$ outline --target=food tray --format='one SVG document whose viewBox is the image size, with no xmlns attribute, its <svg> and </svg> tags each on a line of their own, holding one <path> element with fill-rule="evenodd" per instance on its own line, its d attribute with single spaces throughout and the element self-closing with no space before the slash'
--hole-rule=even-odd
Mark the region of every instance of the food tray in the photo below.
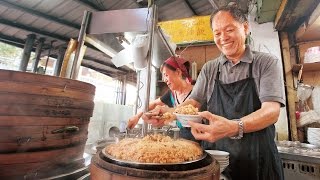
<svg viewBox="0 0 320 180">
<path fill-rule="evenodd" d="M 204 151 L 203 150 L 203 154 L 199 159 L 188 161 L 182 162 L 166 163 L 147 163 L 132 161 L 124 160 L 115 158 L 115 157 L 109 154 L 105 151 L 106 149 L 105 147 L 103 150 L 102 148 L 102 153 L 105 157 L 114 161 L 118 162 L 118 164 L 127 165 L 125 164 L 136 165 L 175 165 L 188 164 L 203 160 L 207 155 L 208 154 Z"/>
</svg>

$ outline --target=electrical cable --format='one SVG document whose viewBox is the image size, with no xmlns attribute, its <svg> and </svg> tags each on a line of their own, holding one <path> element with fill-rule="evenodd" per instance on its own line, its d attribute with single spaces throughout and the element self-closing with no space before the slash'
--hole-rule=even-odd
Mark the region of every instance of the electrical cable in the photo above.
<svg viewBox="0 0 320 180">
<path fill-rule="evenodd" d="M 248 7 L 252 6 L 251 7 L 250 11 L 248 8 L 248 14 L 250 14 L 254 8 L 256 3 L 256 1 L 254 0 L 250 0 L 248 6 Z"/>
<path fill-rule="evenodd" d="M 195 42 L 196 41 L 192 42 L 183 49 L 177 56 L 180 57 L 181 57 L 181 56 L 185 50 L 191 46 L 195 43 Z"/>
<path fill-rule="evenodd" d="M 142 107 L 142 102 L 140 97 L 138 93 L 138 103 L 137 101 L 137 103 L 138 109 Z M 138 90 L 139 93 L 140 91 L 144 86 L 144 82 L 143 84 L 140 80 L 139 88 L 139 92 Z M 141 86 L 140 87 L 140 85 L 141 85 Z"/>
</svg>

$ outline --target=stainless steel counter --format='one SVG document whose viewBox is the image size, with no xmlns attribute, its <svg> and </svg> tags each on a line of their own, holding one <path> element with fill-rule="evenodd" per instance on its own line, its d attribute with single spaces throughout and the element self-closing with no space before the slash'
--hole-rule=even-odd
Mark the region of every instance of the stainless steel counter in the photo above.
<svg viewBox="0 0 320 180">
<path fill-rule="evenodd" d="M 278 148 L 279 153 L 282 160 L 285 180 L 299 180 L 301 179 L 316 180 L 320 179 L 320 148 L 316 146 L 308 144 L 297 142 L 287 141 L 282 142 L 277 142 Z"/>
<path fill-rule="evenodd" d="M 282 159 L 286 159 L 294 161 L 307 162 L 309 163 L 316 164 L 320 165 L 320 157 L 315 156 L 311 156 L 307 155 L 299 154 L 288 152 L 283 152 L 279 151 L 280 157 Z"/>
</svg>

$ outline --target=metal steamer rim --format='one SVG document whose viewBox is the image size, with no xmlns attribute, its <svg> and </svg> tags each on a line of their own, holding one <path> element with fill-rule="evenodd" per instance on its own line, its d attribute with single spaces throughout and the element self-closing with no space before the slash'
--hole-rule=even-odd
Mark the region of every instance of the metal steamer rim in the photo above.
<svg viewBox="0 0 320 180">
<path fill-rule="evenodd" d="M 180 162 L 166 163 L 148 163 L 133 161 L 124 160 L 116 158 L 113 156 L 109 154 L 104 150 L 106 150 L 106 146 L 105 148 L 103 148 L 101 152 L 102 152 L 103 156 L 111 160 L 116 162 L 120 165 L 130 165 L 135 166 L 144 165 L 148 166 L 161 165 L 178 165 L 185 164 L 185 165 L 197 162 L 202 160 L 206 158 L 207 156 L 207 154 L 204 150 L 202 155 L 197 159 L 189 161 Z"/>
</svg>

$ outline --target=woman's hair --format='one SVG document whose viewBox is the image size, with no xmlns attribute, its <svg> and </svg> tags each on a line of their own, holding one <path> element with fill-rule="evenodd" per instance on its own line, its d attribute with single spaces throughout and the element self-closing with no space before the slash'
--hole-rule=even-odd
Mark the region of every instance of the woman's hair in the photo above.
<svg viewBox="0 0 320 180">
<path fill-rule="evenodd" d="M 179 68 L 181 70 L 182 74 L 182 78 L 184 79 L 188 78 L 188 79 L 191 83 L 191 78 L 189 73 L 190 69 L 190 62 L 185 60 L 185 59 L 179 57 L 171 56 L 161 65 L 160 70 L 162 73 L 163 67 L 167 67 L 169 69 L 173 71 L 175 71 Z"/>
<path fill-rule="evenodd" d="M 218 12 L 222 11 L 229 12 L 233 18 L 237 21 L 241 23 L 247 22 L 248 21 L 247 18 L 246 14 L 240 9 L 239 9 L 237 5 L 233 4 L 235 5 L 229 5 L 221 7 L 213 11 L 213 12 L 210 17 L 210 26 L 212 29 L 212 22 L 214 17 Z"/>
</svg>

